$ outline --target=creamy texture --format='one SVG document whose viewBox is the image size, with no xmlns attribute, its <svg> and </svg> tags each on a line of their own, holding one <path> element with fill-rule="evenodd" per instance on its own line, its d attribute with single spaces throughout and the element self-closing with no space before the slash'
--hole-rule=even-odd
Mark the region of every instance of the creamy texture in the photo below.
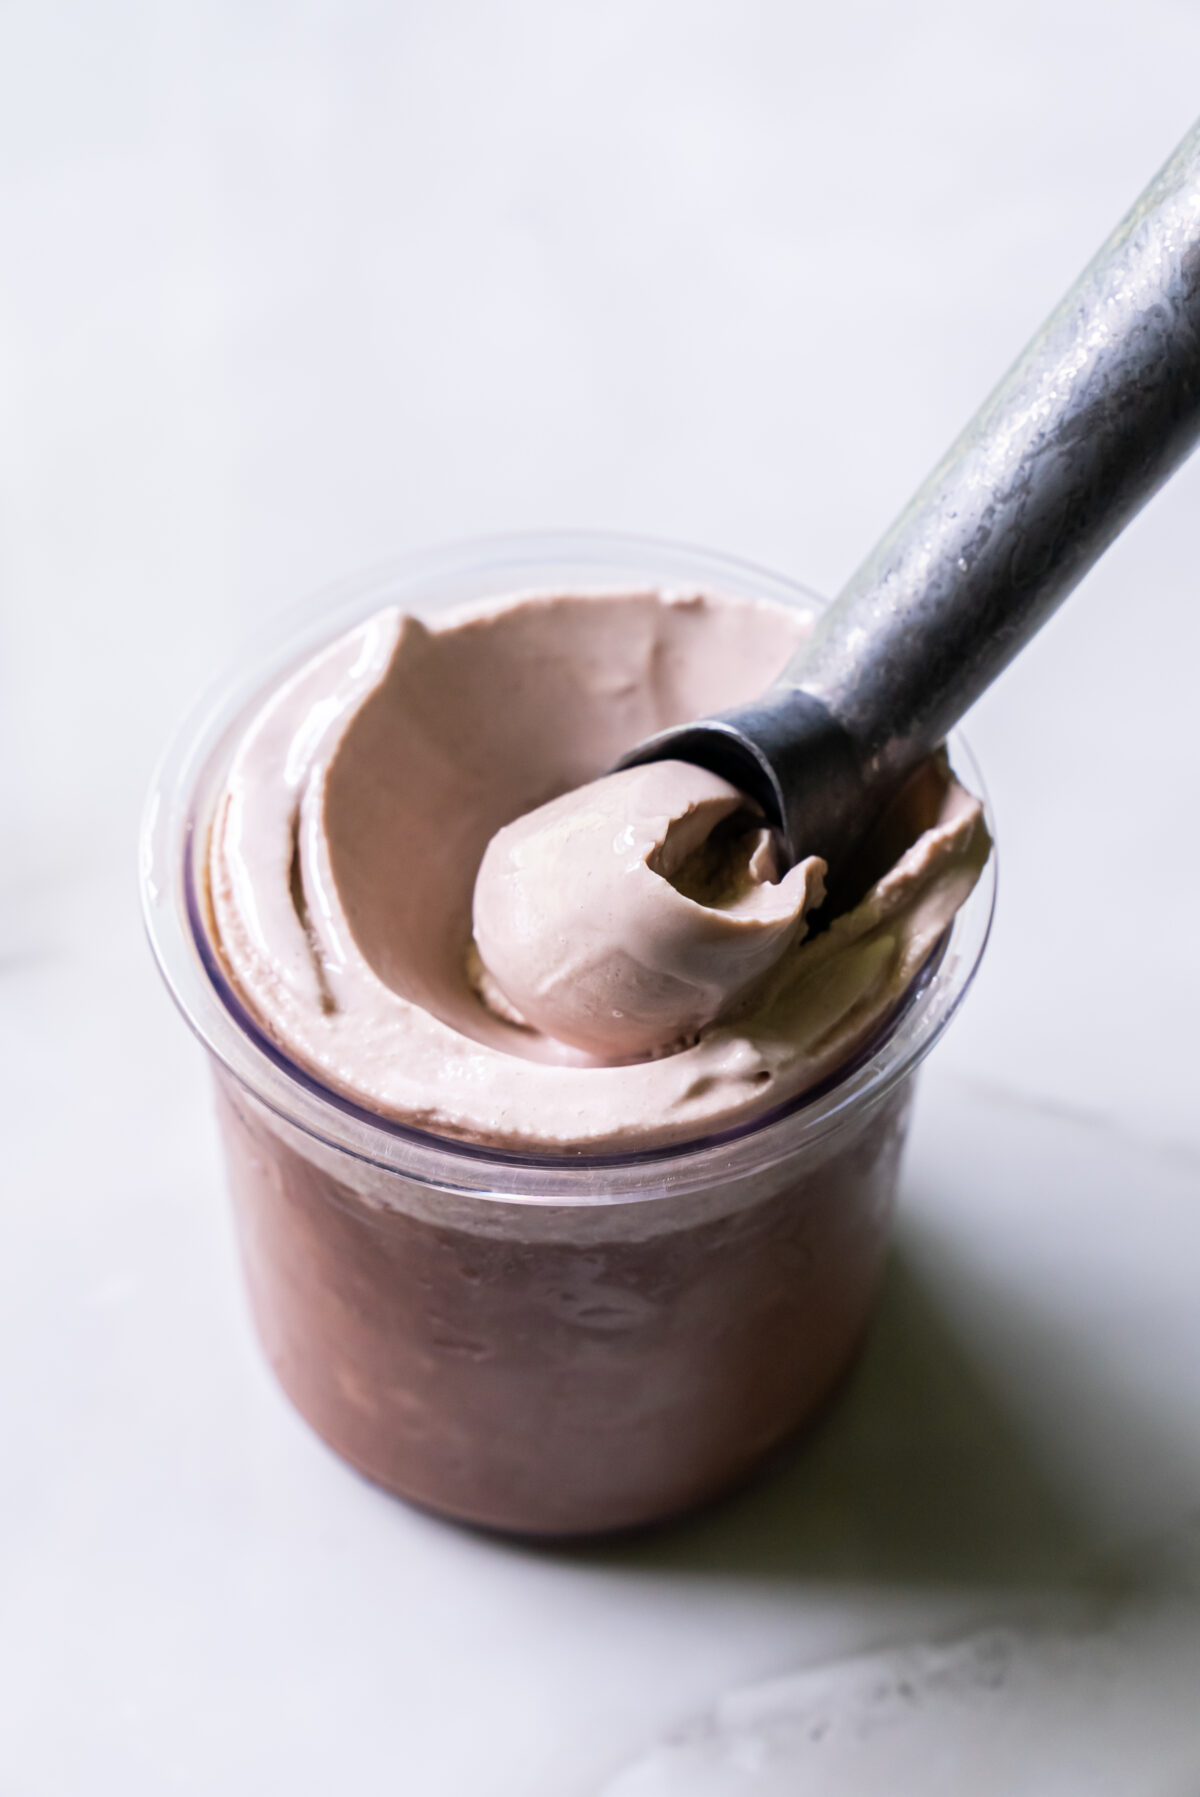
<svg viewBox="0 0 1200 1797">
<path fill-rule="evenodd" d="M 824 897 L 823 862 L 812 857 L 780 876 L 776 848 L 762 818 L 735 787 L 715 774 L 689 764 L 669 760 L 617 772 L 560 797 L 499 831 L 486 850 L 475 885 L 473 923 L 482 968 L 516 1015 L 543 1032 L 611 1061 L 645 1056 L 686 1042 L 744 998 L 804 930 L 804 913 Z M 481 979 L 483 996 L 495 1003 L 493 989 Z"/>
<path fill-rule="evenodd" d="M 792 939 L 744 997 L 679 1050 L 625 1065 L 527 1028 L 480 975 L 471 942 L 471 892 L 488 843 L 502 825 L 603 774 L 632 743 L 665 726 L 746 700 L 766 686 L 810 626 L 803 614 L 772 604 L 695 595 L 641 594 L 509 599 L 426 624 L 384 611 L 316 654 L 269 697 L 235 748 L 212 825 L 209 871 L 213 931 L 232 981 L 263 1027 L 298 1062 L 362 1105 L 432 1132 L 510 1148 L 613 1151 L 679 1142 L 751 1120 L 831 1073 L 884 1023 L 973 885 L 990 849 L 979 804 L 958 785 L 941 756 L 920 769 L 874 836 L 851 908 L 805 939 L 802 910 L 816 898 L 813 867 L 786 893 Z M 700 865 L 682 874 L 683 902 L 711 900 Z M 750 876 L 761 892 L 784 891 Z"/>
</svg>

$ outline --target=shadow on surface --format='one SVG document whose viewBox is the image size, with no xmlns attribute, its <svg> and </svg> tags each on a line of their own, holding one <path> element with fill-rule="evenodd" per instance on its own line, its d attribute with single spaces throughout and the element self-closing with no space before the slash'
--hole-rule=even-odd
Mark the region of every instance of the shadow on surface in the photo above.
<svg viewBox="0 0 1200 1797">
<path fill-rule="evenodd" d="M 890 1263 L 877 1315 L 859 1359 L 821 1420 L 740 1492 L 687 1519 L 650 1531 L 564 1550 L 572 1559 L 609 1567 L 880 1584 L 950 1584 L 982 1587 L 1095 1588 L 1103 1562 L 1084 1519 L 1072 1513 L 1010 1415 L 952 1332 L 914 1265 L 897 1249 Z"/>
</svg>

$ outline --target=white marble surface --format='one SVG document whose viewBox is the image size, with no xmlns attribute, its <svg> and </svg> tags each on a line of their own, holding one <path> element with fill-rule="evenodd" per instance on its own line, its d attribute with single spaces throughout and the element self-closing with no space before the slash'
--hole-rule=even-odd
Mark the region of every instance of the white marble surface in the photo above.
<svg viewBox="0 0 1200 1797">
<path fill-rule="evenodd" d="M 496 529 L 578 524 L 671 534 L 749 555 L 835 588 L 1192 118 L 1200 11 L 1183 0 L 1017 0 L 1007 7 L 665 0 L 254 4 L 11 0 L 0 12 L 0 677 L 3 1183 L 0 1311 L 0 1789 L 6 1797 L 422 1793 L 424 1797 L 774 1797 L 774 1793 L 1186 1797 L 1200 1788 L 1200 1157 L 1196 675 L 1199 464 L 1154 503 L 972 720 L 1003 832 L 1001 913 L 985 973 L 928 1075 L 909 1159 L 896 1257 L 877 1328 L 845 1401 L 805 1449 L 739 1500 L 652 1541 L 568 1554 L 502 1546 L 413 1514 L 348 1474 L 290 1413 L 258 1359 L 243 1309 L 200 1061 L 150 969 L 135 911 L 133 843 L 139 802 L 161 739 L 248 628 L 329 579 L 410 547 Z"/>
</svg>

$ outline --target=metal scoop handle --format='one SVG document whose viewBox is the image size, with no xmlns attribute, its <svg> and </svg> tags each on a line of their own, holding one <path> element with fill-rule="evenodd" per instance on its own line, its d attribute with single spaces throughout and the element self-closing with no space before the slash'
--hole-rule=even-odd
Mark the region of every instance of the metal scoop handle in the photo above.
<svg viewBox="0 0 1200 1797">
<path fill-rule="evenodd" d="M 821 853 L 833 869 L 912 767 L 928 754 L 1053 612 L 1134 515 L 1184 460 L 1200 435 L 1200 123 L 1161 170 L 766 694 L 748 706 L 658 735 L 622 763 L 677 757 L 709 766 L 748 791 L 783 829 L 794 854 Z"/>
</svg>

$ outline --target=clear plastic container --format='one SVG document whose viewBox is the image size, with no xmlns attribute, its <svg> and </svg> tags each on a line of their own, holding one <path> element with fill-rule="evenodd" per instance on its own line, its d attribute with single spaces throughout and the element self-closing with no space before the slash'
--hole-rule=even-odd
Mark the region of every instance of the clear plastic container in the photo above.
<svg viewBox="0 0 1200 1797">
<path fill-rule="evenodd" d="M 206 933 L 202 869 L 211 813 L 232 746 L 267 691 L 318 646 L 387 604 L 425 615 L 466 601 L 529 591 L 611 591 L 679 585 L 815 608 L 822 602 L 789 581 L 739 561 L 652 540 L 562 534 L 476 542 L 408 561 L 324 595 L 265 643 L 185 723 L 161 764 L 146 810 L 141 885 L 151 945 L 173 996 L 210 1057 L 249 1294 L 261 1342 L 289 1398 L 326 1441 L 371 1479 L 425 1506 L 474 1523 L 539 1535 L 590 1533 L 658 1521 L 728 1489 L 811 1414 L 843 1371 L 865 1327 L 882 1269 L 916 1070 L 959 1006 L 986 944 L 994 900 L 995 857 L 887 1027 L 834 1078 L 772 1117 L 726 1136 L 623 1157 L 510 1155 L 432 1136 L 364 1111 L 291 1062 L 259 1031 L 226 983 Z M 967 786 L 982 795 L 981 779 L 960 738 L 950 753 Z"/>
</svg>

